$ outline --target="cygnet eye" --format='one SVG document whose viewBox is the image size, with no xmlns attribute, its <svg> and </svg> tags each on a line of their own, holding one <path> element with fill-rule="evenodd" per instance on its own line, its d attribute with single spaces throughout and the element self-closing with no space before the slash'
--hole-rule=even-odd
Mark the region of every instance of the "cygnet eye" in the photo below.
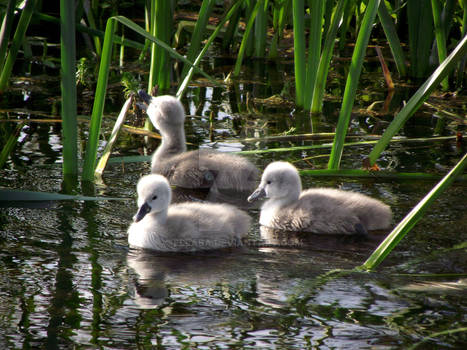
<svg viewBox="0 0 467 350">
<path fill-rule="evenodd" d="M 157 195 L 154 195 L 152 198 L 152 200 L 156 200 L 157 199 Z"/>
<path fill-rule="evenodd" d="M 271 181 L 269 180 L 265 182 L 267 183 L 265 184 L 271 184 Z"/>
</svg>

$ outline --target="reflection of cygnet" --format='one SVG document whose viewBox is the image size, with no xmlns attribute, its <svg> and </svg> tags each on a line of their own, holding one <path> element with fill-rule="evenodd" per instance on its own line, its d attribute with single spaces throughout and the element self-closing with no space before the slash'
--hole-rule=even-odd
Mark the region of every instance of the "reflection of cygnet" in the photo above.
<svg viewBox="0 0 467 350">
<path fill-rule="evenodd" d="M 297 169 L 288 162 L 273 162 L 267 166 L 262 176 L 260 186 L 249 196 L 248 201 L 252 201 L 264 197 L 269 198 L 261 207 L 260 224 L 265 226 L 287 231 L 299 231 L 328 234 L 366 234 L 368 230 L 386 229 L 390 226 L 392 214 L 388 206 L 377 200 L 359 193 L 328 188 L 318 188 L 302 191 L 301 181 Z"/>
<path fill-rule="evenodd" d="M 247 235 L 251 219 L 246 213 L 228 204 L 200 203 L 181 203 L 170 205 L 171 199 L 171 190 L 167 179 L 160 175 L 153 174 L 144 176 L 140 179 L 137 186 L 138 198 L 138 211 L 134 217 L 134 221 L 128 229 L 128 241 L 131 246 L 169 252 L 182 252 L 215 249 L 240 246 L 243 238 Z"/>
<path fill-rule="evenodd" d="M 165 271 L 158 269 L 154 265 L 151 259 L 143 254 L 137 254 L 130 252 L 127 257 L 127 264 L 138 274 L 138 278 L 135 282 L 135 294 L 134 299 L 136 304 L 143 308 L 153 308 L 162 304 L 169 295 L 169 291 L 165 284 L 164 277 L 165 279 Z"/>
<path fill-rule="evenodd" d="M 246 159 L 239 156 L 208 150 L 196 150 L 187 152 L 184 128 L 185 112 L 183 106 L 179 100 L 172 96 L 168 95 L 153 97 L 140 90 L 139 95 L 145 104 L 138 104 L 145 110 L 154 126 L 161 132 L 162 142 L 154 154 L 152 160 L 152 173 L 160 174 L 166 177 L 173 186 L 192 189 L 197 188 L 210 189 L 215 192 L 222 190 L 245 191 L 251 192 L 255 187 L 259 172 L 255 166 Z"/>
</svg>

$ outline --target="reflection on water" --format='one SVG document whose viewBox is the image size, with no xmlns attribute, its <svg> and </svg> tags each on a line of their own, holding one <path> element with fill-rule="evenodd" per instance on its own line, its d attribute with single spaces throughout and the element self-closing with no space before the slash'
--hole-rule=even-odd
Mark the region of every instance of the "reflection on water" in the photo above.
<svg viewBox="0 0 467 350">
<path fill-rule="evenodd" d="M 150 348 L 244 348 L 395 349 L 404 348 L 434 333 L 464 327 L 467 308 L 465 293 L 467 222 L 464 183 L 457 183 L 438 199 L 434 206 L 404 239 L 375 273 L 343 273 L 339 271 L 361 265 L 387 233 L 372 233 L 368 238 L 315 235 L 273 231 L 254 224 L 244 248 L 194 254 L 164 254 L 128 249 L 126 231 L 136 210 L 135 189 L 138 178 L 149 171 L 148 164 L 109 164 L 103 183 L 95 187 L 96 195 L 133 198 L 127 201 L 103 202 L 62 202 L 44 207 L 9 206 L 0 210 L 0 342 L 3 348 Z M 194 88 L 188 93 L 187 110 L 199 116 L 187 118 L 187 141 L 230 150 L 283 147 L 314 144 L 314 140 L 298 139 L 229 143 L 225 138 L 257 137 L 289 132 L 332 131 L 337 117 L 335 102 L 326 105 L 327 114 L 310 121 L 308 114 L 282 107 L 266 107 L 255 101 L 253 106 L 245 104 L 246 93 L 258 88 L 246 82 L 224 94 L 211 88 Z M 61 189 L 60 131 L 58 124 L 31 125 L 23 128 L 20 140 L 5 169 L 0 170 L 0 186 L 58 193 Z M 303 177 L 304 186 L 338 187 L 364 193 L 391 205 L 397 223 L 433 186 L 432 182 L 332 179 Z M 394 145 L 381 158 L 381 166 L 391 164 L 399 171 L 423 171 L 452 166 L 459 157 L 455 141 L 430 145 L 430 153 L 418 145 Z M 325 167 L 329 150 L 298 151 L 248 156 L 261 169 L 272 160 L 299 160 L 298 167 Z M 423 349 L 467 348 L 466 331 L 446 335 L 435 335 L 423 344 Z M 350 125 L 351 133 L 372 132 L 375 122 L 381 127 L 385 122 L 358 115 Z M 370 148 L 363 146 L 345 151 L 344 167 L 358 167 Z M 115 153 L 134 154 L 142 144 L 141 139 L 122 135 Z M 221 200 L 228 199 L 245 208 L 257 223 L 259 208 L 244 206 L 241 202 L 249 195 L 234 197 L 225 193 Z M 207 194 L 182 191 L 178 200 L 205 200 Z M 40 98 L 32 95 L 28 104 Z"/>
</svg>

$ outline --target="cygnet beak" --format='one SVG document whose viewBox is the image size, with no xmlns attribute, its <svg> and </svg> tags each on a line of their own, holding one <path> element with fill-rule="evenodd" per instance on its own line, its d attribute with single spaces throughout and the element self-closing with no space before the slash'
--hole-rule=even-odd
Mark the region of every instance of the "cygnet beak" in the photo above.
<svg viewBox="0 0 467 350">
<path fill-rule="evenodd" d="M 137 107 L 146 112 L 148 108 L 148 105 L 142 102 L 136 102 Z"/>
<path fill-rule="evenodd" d="M 263 187 L 258 187 L 247 199 L 248 202 L 252 202 L 259 199 L 266 197 L 266 193 Z"/>
<path fill-rule="evenodd" d="M 140 207 L 139 207 L 137 212 L 134 216 L 133 218 L 134 222 L 138 222 L 144 218 L 146 214 L 147 214 L 151 211 L 151 207 L 146 203 L 145 203 Z"/>
</svg>

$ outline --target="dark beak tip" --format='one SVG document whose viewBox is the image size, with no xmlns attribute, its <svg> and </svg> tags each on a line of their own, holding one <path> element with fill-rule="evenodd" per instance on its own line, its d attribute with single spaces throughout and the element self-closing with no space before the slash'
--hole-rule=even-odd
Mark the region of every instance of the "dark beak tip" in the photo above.
<svg viewBox="0 0 467 350">
<path fill-rule="evenodd" d="M 251 203 L 261 198 L 265 197 L 265 193 L 263 189 L 257 188 L 247 199 L 247 201 Z"/>
</svg>

